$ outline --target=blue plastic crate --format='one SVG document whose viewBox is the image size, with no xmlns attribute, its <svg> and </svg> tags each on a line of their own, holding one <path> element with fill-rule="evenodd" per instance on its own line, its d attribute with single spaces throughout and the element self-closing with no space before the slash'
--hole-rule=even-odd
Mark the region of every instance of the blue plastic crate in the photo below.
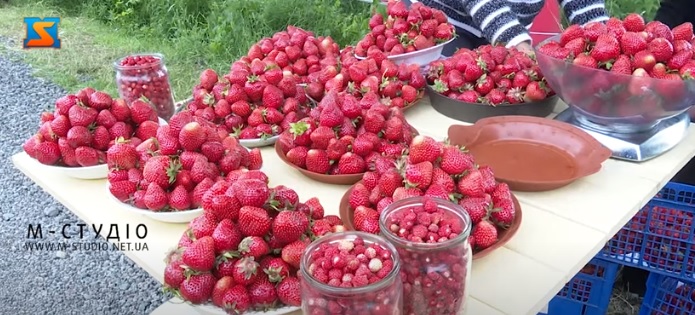
<svg viewBox="0 0 695 315">
<path fill-rule="evenodd" d="M 639 315 L 690 315 L 695 314 L 695 286 L 691 283 L 682 282 L 675 278 L 652 272 L 647 281 L 647 289 L 641 306 Z"/>
<path fill-rule="evenodd" d="M 682 279 L 692 279 L 695 272 L 695 226 L 693 226 L 693 216 L 695 212 L 695 187 L 677 183 L 669 183 L 642 209 L 608 242 L 599 255 L 601 258 L 622 264 Z"/>
<path fill-rule="evenodd" d="M 569 281 L 557 295 L 551 301 L 548 306 L 548 315 L 603 315 L 606 313 L 612 294 L 613 287 L 619 265 L 611 262 L 605 261 L 599 258 L 594 258 L 591 262 L 584 267 L 573 279 Z"/>
</svg>

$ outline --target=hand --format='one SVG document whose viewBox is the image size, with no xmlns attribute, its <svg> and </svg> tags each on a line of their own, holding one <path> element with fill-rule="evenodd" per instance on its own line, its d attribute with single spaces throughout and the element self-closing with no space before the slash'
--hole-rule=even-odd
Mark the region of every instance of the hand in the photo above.
<svg viewBox="0 0 695 315">
<path fill-rule="evenodd" d="M 522 42 L 516 46 L 517 50 L 518 50 L 527 54 L 530 56 L 535 56 L 535 52 L 534 52 L 533 48 L 529 42 Z"/>
</svg>

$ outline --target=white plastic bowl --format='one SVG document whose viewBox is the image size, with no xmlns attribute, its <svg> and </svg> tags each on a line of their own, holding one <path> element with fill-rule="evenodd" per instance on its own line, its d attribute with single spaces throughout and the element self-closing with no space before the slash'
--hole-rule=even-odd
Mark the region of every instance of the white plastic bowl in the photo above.
<svg viewBox="0 0 695 315">
<path fill-rule="evenodd" d="M 444 46 L 452 42 L 456 38 L 452 36 L 452 39 L 429 48 L 408 53 L 396 55 L 386 57 L 391 60 L 398 65 L 403 64 L 417 64 L 421 66 L 424 66 L 435 60 L 440 59 Z M 355 55 L 356 58 L 360 60 L 366 59 L 367 58 Z"/>
<path fill-rule="evenodd" d="M 211 304 L 203 304 L 201 305 L 193 305 L 194 309 L 199 313 L 203 315 L 228 315 L 223 309 L 218 307 Z M 244 312 L 244 315 L 281 315 L 286 314 L 300 310 L 300 308 L 296 307 L 285 306 L 285 307 L 280 308 L 263 312 L 250 311 Z"/>
<path fill-rule="evenodd" d="M 243 146 L 247 148 L 252 148 L 269 146 L 274 145 L 277 140 L 279 139 L 279 135 L 274 136 L 264 139 L 239 139 L 239 143 Z"/>
<path fill-rule="evenodd" d="M 107 183 L 107 193 L 111 200 L 121 209 L 134 213 L 146 216 L 154 220 L 167 223 L 188 223 L 203 213 L 203 208 L 173 212 L 156 212 L 138 208 L 122 202 L 113 196 L 108 189 L 108 181 Z"/>
<path fill-rule="evenodd" d="M 51 167 L 59 170 L 65 174 L 65 175 L 73 178 L 89 180 L 96 179 L 102 179 L 107 177 L 108 173 L 108 168 L 107 164 L 100 164 L 95 166 L 85 167 L 72 167 L 50 166 L 46 165 L 47 167 Z"/>
</svg>

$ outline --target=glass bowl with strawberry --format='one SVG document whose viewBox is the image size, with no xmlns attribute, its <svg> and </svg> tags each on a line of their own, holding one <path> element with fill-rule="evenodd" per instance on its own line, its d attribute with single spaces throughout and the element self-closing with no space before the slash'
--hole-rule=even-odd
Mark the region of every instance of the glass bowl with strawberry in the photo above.
<svg viewBox="0 0 695 315">
<path fill-rule="evenodd" d="M 539 65 L 549 84 L 572 109 L 579 120 L 615 130 L 630 132 L 650 129 L 660 121 L 686 112 L 695 101 L 695 70 L 693 28 L 692 24 L 686 23 L 672 29 L 658 21 L 646 23 L 639 14 L 630 14 L 623 19 L 611 18 L 605 23 L 590 23 L 584 26 L 572 25 L 559 34 L 537 45 L 536 54 Z"/>
<path fill-rule="evenodd" d="M 445 116 L 458 120 L 473 123 L 482 118 L 506 115 L 521 115 L 545 117 L 552 113 L 558 98 L 546 83 L 545 79 L 533 57 L 515 48 L 508 49 L 502 46 L 484 45 L 473 50 L 467 49 L 460 49 L 451 57 L 430 62 L 426 68 L 427 88 L 433 108 Z"/>
</svg>

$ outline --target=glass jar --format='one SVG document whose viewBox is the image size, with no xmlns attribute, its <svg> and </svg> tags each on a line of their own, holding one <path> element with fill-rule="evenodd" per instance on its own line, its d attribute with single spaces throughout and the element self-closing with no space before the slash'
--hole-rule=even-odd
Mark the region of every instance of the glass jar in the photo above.
<svg viewBox="0 0 695 315">
<path fill-rule="evenodd" d="M 129 104 L 135 100 L 144 97 L 152 104 L 158 116 L 167 121 L 174 114 L 175 106 L 170 83 L 168 71 L 164 63 L 164 57 L 160 54 L 138 54 L 124 57 L 116 61 L 114 65 L 116 72 L 116 82 L 120 98 L 124 99 Z"/>
<path fill-rule="evenodd" d="M 400 276 L 400 261 L 394 246 L 377 235 L 361 232 L 351 231 L 330 234 L 319 238 L 307 247 L 301 260 L 300 272 L 303 315 L 357 315 L 362 314 L 385 315 L 403 315 L 403 288 Z M 370 269 L 365 272 L 359 271 L 366 265 Z M 386 263 L 390 259 L 392 264 Z M 391 266 L 389 271 L 387 265 Z"/>
<path fill-rule="evenodd" d="M 401 276 L 403 283 L 404 315 L 447 315 L 464 314 L 466 302 L 469 294 L 467 289 L 470 278 L 470 272 L 472 264 L 472 249 L 468 240 L 471 229 L 471 221 L 466 211 L 460 205 L 438 198 L 412 197 L 394 202 L 382 210 L 379 222 L 381 234 L 396 247 L 401 261 Z"/>
</svg>

